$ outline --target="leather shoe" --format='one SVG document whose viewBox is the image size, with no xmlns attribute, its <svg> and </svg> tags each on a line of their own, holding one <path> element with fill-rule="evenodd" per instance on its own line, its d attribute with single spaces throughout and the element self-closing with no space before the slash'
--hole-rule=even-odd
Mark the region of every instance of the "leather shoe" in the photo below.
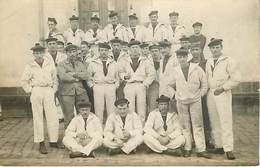
<svg viewBox="0 0 260 167">
<path fill-rule="evenodd" d="M 55 148 L 61 149 L 65 149 L 65 146 L 63 144 L 56 142 L 49 142 L 50 147 Z"/>
<path fill-rule="evenodd" d="M 71 152 L 69 156 L 71 158 L 83 157 L 83 154 L 80 152 Z"/>
<path fill-rule="evenodd" d="M 40 142 L 39 151 L 41 154 L 47 154 L 48 153 L 44 142 Z"/>
<path fill-rule="evenodd" d="M 222 148 L 214 148 L 216 149 L 208 150 L 208 152 L 216 154 L 225 154 L 224 149 Z"/>
<path fill-rule="evenodd" d="M 168 149 L 164 151 L 165 154 L 175 156 L 182 156 L 182 150 L 179 148 L 175 149 Z"/>
<path fill-rule="evenodd" d="M 191 151 L 189 150 L 184 150 L 183 156 L 186 157 L 191 157 Z"/>
<path fill-rule="evenodd" d="M 205 152 L 199 152 L 198 154 L 197 152 L 197 157 L 201 157 L 209 159 L 211 159 L 211 156 Z"/>
<path fill-rule="evenodd" d="M 83 154 L 83 157 L 86 158 L 95 158 L 95 156 L 96 156 L 94 151 L 92 151 L 88 156 L 85 154 Z"/>
<path fill-rule="evenodd" d="M 232 151 L 227 151 L 229 152 L 226 152 L 227 159 L 230 160 L 235 160 L 235 157 Z"/>
</svg>

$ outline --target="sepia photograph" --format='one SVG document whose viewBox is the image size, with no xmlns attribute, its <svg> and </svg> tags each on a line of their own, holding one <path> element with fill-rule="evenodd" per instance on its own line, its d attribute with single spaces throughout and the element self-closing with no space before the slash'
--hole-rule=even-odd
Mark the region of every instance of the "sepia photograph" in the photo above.
<svg viewBox="0 0 260 167">
<path fill-rule="evenodd" d="M 0 166 L 259 166 L 259 120 L 260 42 L 260 0 L 0 0 L 0 137 Z"/>
</svg>

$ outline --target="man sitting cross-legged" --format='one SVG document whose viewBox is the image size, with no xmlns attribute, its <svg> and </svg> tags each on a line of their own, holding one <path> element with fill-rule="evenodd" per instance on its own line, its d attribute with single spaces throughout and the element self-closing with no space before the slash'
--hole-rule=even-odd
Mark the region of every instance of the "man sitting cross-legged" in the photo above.
<svg viewBox="0 0 260 167">
<path fill-rule="evenodd" d="M 86 102 L 82 102 L 78 104 L 78 108 L 79 112 L 78 115 L 73 118 L 66 130 L 65 133 L 63 140 L 64 145 L 70 150 L 72 151 L 70 154 L 70 158 L 83 157 L 95 157 L 94 153 L 93 151 L 102 145 L 102 126 L 99 119 L 94 114 L 90 112 L 91 108 L 91 103 Z"/>
<path fill-rule="evenodd" d="M 135 149 L 143 142 L 142 129 L 142 125 L 140 117 L 134 112 L 129 111 L 129 101 L 126 99 L 120 99 L 115 102 L 116 110 L 116 111 L 110 114 L 107 120 L 104 130 L 104 145 L 109 148 L 109 154 L 112 155 L 124 152 L 126 154 L 128 154 L 132 152 L 135 152 Z"/>
<path fill-rule="evenodd" d="M 170 112 L 169 109 L 169 104 L 170 98 L 167 97 L 163 95 L 161 95 L 157 100 L 158 104 L 158 108 L 152 111 L 149 115 L 144 128 L 144 143 L 153 151 L 159 153 L 164 153 L 174 155 L 181 156 L 181 148 L 185 143 L 185 139 L 182 133 L 182 130 L 180 125 L 178 121 L 178 116 L 177 112 L 174 111 Z"/>
</svg>

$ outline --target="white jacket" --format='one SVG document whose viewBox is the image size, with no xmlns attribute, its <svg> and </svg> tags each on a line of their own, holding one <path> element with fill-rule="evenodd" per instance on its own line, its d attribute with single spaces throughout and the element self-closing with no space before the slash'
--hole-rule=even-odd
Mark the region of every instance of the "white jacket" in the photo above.
<svg viewBox="0 0 260 167">
<path fill-rule="evenodd" d="M 219 87 L 223 87 L 225 90 L 229 90 L 233 88 L 238 85 L 241 80 L 241 76 L 235 61 L 230 57 L 223 55 L 222 56 L 221 55 L 216 63 L 214 70 L 212 72 L 211 66 L 214 67 L 214 65 L 213 58 L 209 58 L 207 61 L 206 66 L 206 73 L 208 81 L 208 84 L 210 89 L 214 89 Z"/>
<path fill-rule="evenodd" d="M 130 79 L 125 81 L 128 83 L 139 82 L 141 81 L 147 88 L 152 83 L 155 78 L 155 70 L 151 62 L 146 58 L 140 56 L 139 59 L 140 64 L 139 65 L 136 71 L 134 72 L 130 64 L 131 62 L 132 64 L 132 59 L 129 57 L 128 59 L 122 60 L 122 62 L 120 64 L 119 71 L 119 75 L 120 79 L 125 80 L 124 78 L 126 75 L 130 75 Z"/>
<path fill-rule="evenodd" d="M 45 55 L 44 57 L 44 61 L 42 67 L 39 66 L 34 60 L 27 65 L 26 66 L 21 78 L 21 85 L 27 94 L 31 92 L 33 87 L 52 87 L 56 93 L 57 89 L 58 83 L 57 77 L 57 73 L 53 60 L 51 60 L 49 56 Z"/>
<path fill-rule="evenodd" d="M 177 47 L 179 46 L 175 47 L 175 45 L 180 44 L 180 40 L 179 40 L 184 34 L 185 36 L 185 27 L 181 25 L 177 25 L 175 29 L 175 32 L 173 32 L 171 25 L 167 25 L 166 27 L 167 33 L 167 37 L 168 35 L 167 39 L 172 43 L 175 48 L 179 48 Z"/>
<path fill-rule="evenodd" d="M 63 35 L 64 35 L 65 40 L 66 44 L 70 42 L 71 43 L 75 45 L 80 46 L 81 42 L 85 39 L 85 34 L 83 30 L 79 29 L 76 30 L 75 35 L 73 32 L 71 28 L 69 28 L 69 29 L 65 31 Z"/>
<path fill-rule="evenodd" d="M 68 137 L 76 138 L 76 135 L 79 133 L 85 133 L 92 138 L 101 138 L 102 140 L 103 133 L 102 129 L 102 125 L 101 125 L 100 121 L 95 114 L 91 113 L 90 113 L 87 119 L 86 124 L 82 116 L 79 114 L 72 119 L 69 125 L 65 131 L 65 136 L 70 136 Z"/>
<path fill-rule="evenodd" d="M 168 111 L 166 120 L 167 130 L 165 131 L 163 127 L 164 123 L 160 112 L 158 108 L 150 112 L 144 127 L 144 132 L 152 136 L 157 139 L 160 135 L 162 135 L 166 134 L 172 139 L 174 139 L 183 134 L 182 131 L 182 129 L 179 122 L 178 114 L 175 112 L 169 112 Z"/>
<path fill-rule="evenodd" d="M 89 82 L 88 80 L 88 85 L 91 87 L 96 84 L 103 83 L 114 84 L 118 81 L 118 77 L 117 64 L 113 59 L 109 58 L 106 63 L 106 64 L 108 71 L 107 75 L 105 77 L 103 70 L 103 64 L 101 60 L 102 59 L 96 58 L 91 61 L 88 67 L 88 72 L 90 75 L 91 76 Z"/>
<path fill-rule="evenodd" d="M 168 97 L 173 97 L 174 93 L 175 94 L 175 98 L 185 104 L 189 104 L 196 101 L 200 100 L 202 96 L 203 96 L 207 93 L 208 87 L 206 76 L 203 70 L 199 65 L 194 63 L 190 63 L 187 82 L 180 66 L 175 67 L 172 72 L 172 74 L 169 79 L 167 86 L 171 86 L 176 85 L 176 93 L 175 91 L 171 92 L 170 91 L 166 89 L 165 94 L 166 96 L 168 92 Z"/>
<path fill-rule="evenodd" d="M 146 32 L 146 28 L 144 26 L 138 25 L 137 25 L 135 29 L 135 31 L 134 33 L 130 27 L 127 28 L 128 34 L 129 38 L 128 36 L 129 41 L 127 41 L 128 43 L 131 39 L 135 39 L 141 42 L 145 42 L 146 40 L 146 34 L 147 36 Z"/>
<path fill-rule="evenodd" d="M 146 28 L 146 42 L 159 42 L 165 40 L 163 39 L 168 39 L 166 26 L 164 24 L 160 23 L 157 24 L 153 33 L 153 29 L 151 24 L 150 22 Z"/>
<path fill-rule="evenodd" d="M 126 117 L 125 120 L 125 125 L 123 128 L 123 123 L 121 118 L 120 115 L 114 112 L 110 114 L 106 122 L 106 124 L 104 130 L 104 137 L 110 140 L 111 140 L 115 137 L 118 137 L 123 138 L 123 129 L 127 130 L 130 134 L 132 138 L 133 137 L 138 135 L 142 135 L 143 132 L 141 120 L 139 116 L 134 112 L 129 112 Z"/>
<path fill-rule="evenodd" d="M 117 37 L 121 40 L 128 42 L 129 42 L 128 32 L 125 26 L 119 23 L 116 27 L 114 32 L 114 30 L 112 24 L 109 24 L 104 28 L 103 33 L 103 38 L 105 42 L 108 42 L 116 37 Z"/>
<path fill-rule="evenodd" d="M 86 31 L 85 36 L 85 41 L 87 41 L 89 43 L 95 43 L 97 44 L 99 42 L 104 42 L 105 38 L 104 40 L 103 34 L 103 30 L 101 29 L 97 29 L 97 33 L 96 37 L 92 36 L 94 35 L 94 33 L 93 29 L 90 29 Z"/>
</svg>

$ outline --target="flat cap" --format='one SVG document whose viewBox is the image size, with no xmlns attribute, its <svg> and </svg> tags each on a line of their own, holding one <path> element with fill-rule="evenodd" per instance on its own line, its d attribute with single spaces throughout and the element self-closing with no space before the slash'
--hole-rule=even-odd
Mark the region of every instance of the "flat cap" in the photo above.
<svg viewBox="0 0 260 167">
<path fill-rule="evenodd" d="M 68 51 L 74 49 L 78 49 L 78 46 L 71 43 L 68 43 L 66 47 L 65 46 L 65 51 Z"/>
<path fill-rule="evenodd" d="M 130 18 L 128 19 L 133 19 L 137 20 L 139 18 L 135 15 L 137 14 L 136 13 L 132 14 L 128 16 Z"/>
<path fill-rule="evenodd" d="M 46 49 L 46 48 L 42 46 L 38 43 L 34 43 L 36 44 L 30 49 L 33 51 L 42 51 Z"/>
<path fill-rule="evenodd" d="M 121 43 L 122 42 L 118 37 L 114 37 L 116 38 L 110 40 L 111 43 Z"/>
<path fill-rule="evenodd" d="M 157 10 L 155 10 L 151 11 L 148 15 L 148 16 L 155 15 L 156 14 L 157 16 L 158 12 Z"/>
<path fill-rule="evenodd" d="M 202 23 L 198 22 L 196 22 L 191 26 L 193 27 L 198 26 L 202 26 Z"/>
<path fill-rule="evenodd" d="M 65 45 L 63 41 L 59 41 L 58 39 L 57 44 L 58 45 Z"/>
<path fill-rule="evenodd" d="M 57 24 L 57 22 L 55 18 L 48 17 L 48 21 L 53 22 L 56 24 Z"/>
<path fill-rule="evenodd" d="M 85 45 L 89 46 L 89 43 L 86 41 L 81 41 L 81 45 Z"/>
<path fill-rule="evenodd" d="M 128 46 L 128 42 L 124 41 L 121 41 L 121 45 L 126 46 Z"/>
<path fill-rule="evenodd" d="M 110 18 L 116 16 L 118 16 L 118 13 L 114 11 L 111 11 L 109 14 L 109 16 Z"/>
<path fill-rule="evenodd" d="M 170 13 L 169 12 L 169 16 L 179 16 L 179 13 L 174 11 Z"/>
<path fill-rule="evenodd" d="M 128 44 L 129 48 L 130 47 L 134 45 L 140 45 L 142 43 L 140 41 L 133 39 L 132 38 Z"/>
<path fill-rule="evenodd" d="M 160 96 L 160 97 L 155 100 L 159 103 L 162 102 L 169 102 L 170 100 L 170 98 L 163 95 Z"/>
<path fill-rule="evenodd" d="M 199 42 L 195 42 L 191 43 L 190 47 L 191 49 L 194 48 L 201 48 L 200 42 L 198 41 Z"/>
<path fill-rule="evenodd" d="M 125 104 L 129 104 L 129 101 L 127 99 L 123 98 L 121 99 L 119 99 L 114 102 L 115 107 L 116 106 Z"/>
<path fill-rule="evenodd" d="M 77 104 L 78 108 L 91 108 L 92 104 L 89 102 L 82 101 L 78 103 Z"/>
<path fill-rule="evenodd" d="M 80 20 L 78 19 L 80 18 L 74 15 L 71 15 L 73 16 L 68 19 L 71 21 L 76 20 Z"/>
<path fill-rule="evenodd" d="M 185 55 L 183 56 L 188 55 L 188 50 L 183 47 L 182 47 L 175 51 L 176 53 L 176 55 Z"/>
<path fill-rule="evenodd" d="M 208 45 L 209 47 L 217 45 L 222 44 L 223 39 L 222 41 L 222 39 L 211 38 L 211 39 Z"/>
<path fill-rule="evenodd" d="M 57 41 L 59 39 L 52 37 L 48 37 L 50 38 L 45 39 L 46 43 L 54 41 Z"/>
<path fill-rule="evenodd" d="M 110 45 L 106 42 L 102 42 L 104 43 L 98 43 L 99 48 L 102 48 L 111 49 Z"/>
<path fill-rule="evenodd" d="M 149 46 L 149 43 L 145 42 L 142 42 L 140 45 L 141 48 L 144 48 Z"/>
<path fill-rule="evenodd" d="M 178 40 L 183 41 L 189 41 L 190 39 L 190 38 L 184 35 Z"/>
<path fill-rule="evenodd" d="M 159 42 L 159 45 L 162 47 L 170 47 L 171 45 L 171 44 L 167 39 L 163 39 L 165 40 Z"/>
</svg>

